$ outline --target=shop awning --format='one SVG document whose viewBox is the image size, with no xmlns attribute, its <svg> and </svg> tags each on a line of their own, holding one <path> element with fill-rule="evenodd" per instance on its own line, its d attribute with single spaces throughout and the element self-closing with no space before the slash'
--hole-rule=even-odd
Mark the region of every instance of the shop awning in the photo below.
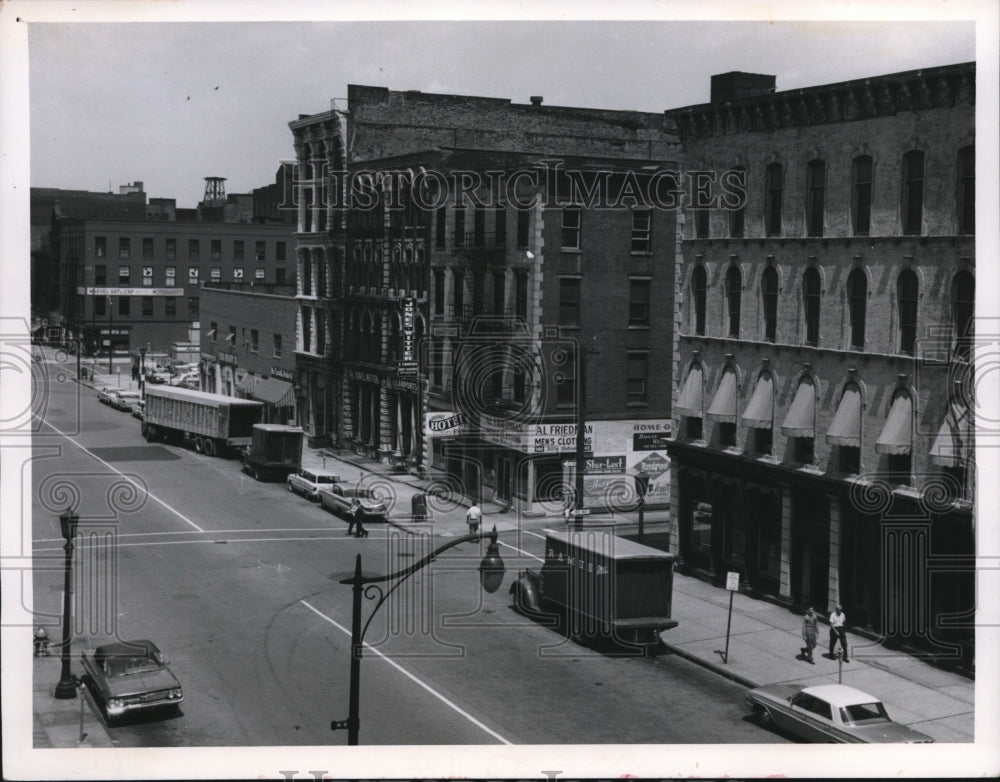
<svg viewBox="0 0 1000 782">
<path fill-rule="evenodd" d="M 814 426 L 815 414 L 815 387 L 811 381 L 801 381 L 782 427 L 782 432 L 788 437 L 814 438 L 815 434 Z"/>
<path fill-rule="evenodd" d="M 735 423 L 737 416 L 737 385 L 735 371 L 728 370 L 723 373 L 721 381 L 711 404 L 708 410 L 707 415 L 727 423 Z"/>
<path fill-rule="evenodd" d="M 688 374 L 678 400 L 674 408 L 680 415 L 691 417 L 702 417 L 703 405 L 703 375 L 701 367 L 697 365 L 691 368 Z"/>
<path fill-rule="evenodd" d="M 942 423 L 929 452 L 929 456 L 932 463 L 941 466 L 953 467 L 962 465 L 971 451 L 971 415 L 963 406 L 953 405 Z"/>
<path fill-rule="evenodd" d="M 893 400 L 888 417 L 874 448 L 878 453 L 894 455 L 903 455 L 911 453 L 912 441 L 912 401 L 908 394 L 901 394 Z"/>
<path fill-rule="evenodd" d="M 773 381 L 770 375 L 765 374 L 760 376 L 754 390 L 753 395 L 743 415 L 743 421 L 747 426 L 755 428 L 770 429 L 773 425 Z"/>
<path fill-rule="evenodd" d="M 254 388 L 258 379 L 256 375 L 251 373 L 246 375 L 236 383 L 236 389 L 239 391 L 247 392 Z"/>
<path fill-rule="evenodd" d="M 251 393 L 251 397 L 260 401 L 279 407 L 289 407 L 294 405 L 293 385 L 287 381 L 271 377 L 260 382 Z"/>
<path fill-rule="evenodd" d="M 827 442 L 841 446 L 860 447 L 861 443 L 861 399 L 860 392 L 857 388 L 849 387 L 845 391 L 833 420 L 827 432 Z"/>
</svg>

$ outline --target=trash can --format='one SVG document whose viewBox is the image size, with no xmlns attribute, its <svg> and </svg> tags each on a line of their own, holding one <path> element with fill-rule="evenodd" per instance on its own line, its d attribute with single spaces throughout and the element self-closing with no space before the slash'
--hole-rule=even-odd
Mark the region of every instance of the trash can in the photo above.
<svg viewBox="0 0 1000 782">
<path fill-rule="evenodd" d="M 80 371 L 80 379 L 83 380 L 87 380 L 88 378 L 88 371 L 86 367 L 82 367 Z"/>
<path fill-rule="evenodd" d="M 427 505 L 426 495 L 422 493 L 413 495 L 411 502 L 411 513 L 413 521 L 427 521 L 431 520 Z"/>
</svg>

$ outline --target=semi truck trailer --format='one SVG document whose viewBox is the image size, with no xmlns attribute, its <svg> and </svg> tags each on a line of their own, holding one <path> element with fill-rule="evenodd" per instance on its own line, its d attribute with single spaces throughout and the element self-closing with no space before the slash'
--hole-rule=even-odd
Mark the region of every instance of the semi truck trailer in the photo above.
<svg viewBox="0 0 1000 782">
<path fill-rule="evenodd" d="M 148 442 L 165 441 L 190 443 L 197 452 L 211 456 L 223 454 L 231 449 L 251 445 L 253 426 L 261 421 L 264 403 L 178 387 L 147 385 L 145 393 L 145 406 L 141 433 Z"/>
</svg>

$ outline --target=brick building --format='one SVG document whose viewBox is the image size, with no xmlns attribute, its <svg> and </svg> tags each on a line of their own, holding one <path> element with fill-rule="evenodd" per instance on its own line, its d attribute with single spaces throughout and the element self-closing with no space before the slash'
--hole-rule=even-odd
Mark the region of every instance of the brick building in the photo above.
<svg viewBox="0 0 1000 782">
<path fill-rule="evenodd" d="M 294 341 L 297 308 L 294 285 L 207 282 L 201 287 L 200 386 L 204 391 L 261 400 L 265 403 L 265 422 L 285 423 L 296 418 L 293 378 L 295 365 Z"/>
<path fill-rule="evenodd" d="M 677 142 L 673 127 L 661 115 L 542 106 L 540 97 L 523 106 L 499 99 L 404 92 L 351 85 L 346 112 L 333 111 L 292 121 L 300 180 L 298 253 L 300 266 L 299 379 L 323 413 L 301 420 L 312 436 L 322 438 L 321 420 L 339 444 L 388 463 L 435 472 L 462 493 L 495 497 L 531 512 L 540 501 L 561 502 L 565 461 L 574 457 L 581 388 L 586 388 L 587 457 L 630 468 L 655 453 L 650 440 L 631 437 L 637 428 L 664 436 L 669 427 L 671 341 L 656 336 L 670 331 L 676 239 L 672 210 L 644 208 L 637 200 L 605 204 L 574 202 L 567 178 L 551 174 L 559 166 L 580 176 L 576 183 L 586 191 L 599 179 L 613 189 L 627 177 L 647 180 L 652 169 L 676 167 Z M 453 418 L 458 412 L 465 423 L 447 437 L 425 437 L 425 423 Z M 437 189 L 430 205 L 412 186 L 433 171 Z M 579 345 L 593 351 L 582 387 L 576 378 Z M 530 193 L 515 194 L 505 182 L 528 182 Z M 479 181 L 472 188 L 452 185 L 466 174 Z M 347 176 L 318 176 L 323 167 Z M 656 488 L 666 500 L 666 479 Z"/>
<path fill-rule="evenodd" d="M 685 168 L 704 172 L 723 197 L 688 207 L 677 273 L 674 438 L 670 445 L 674 543 L 689 571 L 719 582 L 736 570 L 745 588 L 800 609 L 813 604 L 822 614 L 841 602 L 852 624 L 943 660 L 972 661 L 960 648 L 973 642 L 972 623 L 942 621 L 975 608 L 973 499 L 974 479 L 970 393 L 975 275 L 975 65 L 971 63 L 776 93 L 774 76 L 729 74 L 713 78 L 711 102 L 666 112 L 681 132 Z"/>
</svg>

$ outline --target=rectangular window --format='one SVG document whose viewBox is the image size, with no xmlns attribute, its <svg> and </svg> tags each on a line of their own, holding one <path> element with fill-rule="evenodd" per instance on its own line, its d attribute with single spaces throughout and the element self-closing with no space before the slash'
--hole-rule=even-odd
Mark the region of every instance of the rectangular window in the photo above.
<svg viewBox="0 0 1000 782">
<path fill-rule="evenodd" d="M 130 239 L 126 237 L 121 237 L 119 240 L 119 258 L 125 260 L 130 259 Z"/>
<path fill-rule="evenodd" d="M 754 446 L 756 455 L 760 456 L 771 455 L 773 446 L 773 430 L 769 428 L 754 428 Z"/>
<path fill-rule="evenodd" d="M 103 286 L 107 284 L 107 269 L 105 265 L 95 265 L 94 285 Z"/>
<path fill-rule="evenodd" d="M 312 334 L 311 336 L 312 326 L 312 313 L 310 307 L 302 307 L 301 312 L 302 338 L 302 349 L 306 352 L 311 352 Z"/>
<path fill-rule="evenodd" d="M 95 258 L 105 258 L 107 254 L 107 240 L 105 236 L 95 236 Z"/>
<path fill-rule="evenodd" d="M 215 282 L 221 281 L 221 267 L 212 267 L 210 270 L 210 281 Z"/>
<path fill-rule="evenodd" d="M 212 239 L 210 242 L 210 250 L 211 260 L 216 261 L 220 261 L 222 258 L 222 241 L 217 239 Z"/>
<path fill-rule="evenodd" d="M 176 285 L 176 267 L 169 266 L 165 268 L 165 285 L 169 287 Z"/>
<path fill-rule="evenodd" d="M 495 246 L 502 247 L 506 245 L 506 210 L 505 205 L 498 205 L 494 211 Z"/>
<path fill-rule="evenodd" d="M 719 446 L 723 448 L 731 448 L 736 446 L 736 424 L 732 422 L 719 422 L 718 426 Z"/>
<path fill-rule="evenodd" d="M 165 244 L 165 256 L 166 260 L 176 260 L 177 255 L 176 250 L 176 239 L 172 238 L 167 238 Z"/>
<path fill-rule="evenodd" d="M 631 251 L 637 253 L 646 253 L 650 252 L 651 242 L 650 243 L 651 231 L 651 209 L 636 209 L 632 213 Z"/>
<path fill-rule="evenodd" d="M 130 285 L 130 266 L 120 266 L 119 268 L 118 281 L 119 285 Z"/>
<path fill-rule="evenodd" d="M 796 462 L 803 465 L 811 465 L 814 460 L 814 438 L 808 437 L 794 437 L 794 457 Z"/>
<path fill-rule="evenodd" d="M 200 319 L 200 306 L 199 297 L 193 296 L 188 298 L 188 319 L 192 321 Z"/>
<path fill-rule="evenodd" d="M 130 316 L 130 296 L 118 296 L 119 301 L 118 314 L 121 316 Z"/>
<path fill-rule="evenodd" d="M 273 333 L 273 358 L 282 358 L 282 335 L 278 333 Z"/>
<path fill-rule="evenodd" d="M 251 329 L 250 334 L 250 351 L 253 353 L 257 353 L 259 350 L 259 331 L 256 329 Z"/>
<path fill-rule="evenodd" d="M 846 474 L 859 474 L 860 470 L 860 448 L 849 446 L 838 446 L 839 456 L 838 455 L 840 472 Z"/>
<path fill-rule="evenodd" d="M 94 298 L 94 314 L 97 316 L 103 316 L 107 314 L 107 304 L 108 300 L 106 296 L 101 295 Z"/>
<path fill-rule="evenodd" d="M 147 317 L 151 317 L 153 314 L 153 296 L 142 296 L 142 316 Z"/>
<path fill-rule="evenodd" d="M 959 150 L 958 161 L 958 231 L 962 234 L 975 234 L 975 146 L 968 146 Z"/>
<path fill-rule="evenodd" d="M 275 283 L 278 285 L 284 285 L 286 280 L 285 269 L 283 268 L 275 268 Z"/>
<path fill-rule="evenodd" d="M 644 351 L 629 351 L 627 358 L 627 403 L 647 403 L 648 365 L 648 353 Z"/>
<path fill-rule="evenodd" d="M 573 405 L 577 402 L 576 387 L 577 373 L 575 349 L 570 346 L 566 346 L 567 359 L 562 368 L 561 377 L 557 375 L 555 380 L 556 386 L 556 403 L 560 406 Z"/>
<path fill-rule="evenodd" d="M 465 228 L 465 207 L 457 204 L 454 208 L 454 247 L 464 247 L 466 243 Z"/>
<path fill-rule="evenodd" d="M 517 213 L 517 249 L 527 249 L 529 246 L 530 232 L 530 212 L 526 209 L 522 208 L 518 208 Z"/>
<path fill-rule="evenodd" d="M 924 153 L 918 150 L 912 150 L 903 156 L 903 188 L 902 199 L 903 233 L 907 235 L 919 235 L 922 231 L 922 216 L 924 173 Z"/>
<path fill-rule="evenodd" d="M 200 261 L 200 245 L 198 239 L 189 239 L 188 244 L 188 261 Z"/>
<path fill-rule="evenodd" d="M 172 296 L 165 298 L 165 315 L 171 317 L 176 316 L 176 304 L 177 298 Z"/>
<path fill-rule="evenodd" d="M 710 211 L 706 209 L 700 209 L 696 210 L 691 210 L 693 213 L 695 232 L 695 237 L 701 239 L 709 238 L 710 222 Z"/>
<path fill-rule="evenodd" d="M 648 326 L 650 311 L 650 279 L 630 279 L 630 292 L 628 326 Z"/>
<path fill-rule="evenodd" d="M 453 274 L 453 315 L 456 317 L 463 317 L 465 313 L 464 294 L 465 294 L 464 277 L 464 273 L 455 271 Z"/>
<path fill-rule="evenodd" d="M 265 268 L 261 267 L 255 268 L 255 281 L 263 282 L 265 279 Z"/>
<path fill-rule="evenodd" d="M 445 271 L 442 269 L 434 269 L 434 314 L 441 315 L 445 315 Z"/>
<path fill-rule="evenodd" d="M 199 267 L 189 267 L 189 274 L 188 278 L 189 280 L 189 284 L 197 285 L 199 281 Z"/>
<path fill-rule="evenodd" d="M 154 242 L 152 237 L 142 237 L 142 260 L 152 260 L 154 256 Z"/>
<path fill-rule="evenodd" d="M 582 214 L 580 208 L 576 207 L 564 207 L 562 213 L 561 236 L 561 249 L 566 250 L 579 250 L 581 237 L 581 224 Z"/>
<path fill-rule="evenodd" d="M 731 186 L 738 187 L 738 206 L 729 209 L 729 237 L 734 238 L 743 238 L 745 234 L 746 181 L 746 169 L 738 168 L 733 171 L 733 178 L 729 180 Z M 731 205 L 726 204 L 728 209 Z"/>
<path fill-rule="evenodd" d="M 580 302 L 581 280 L 577 278 L 569 278 L 565 277 L 559 279 L 560 287 L 559 310 L 559 325 L 579 326 L 580 318 Z"/>
<path fill-rule="evenodd" d="M 808 163 L 807 170 L 806 217 L 808 235 L 812 237 L 821 237 L 824 233 L 825 181 L 825 163 L 821 160 L 813 160 Z"/>
<path fill-rule="evenodd" d="M 233 259 L 236 261 L 243 261 L 245 257 L 245 249 L 243 240 L 234 240 L 233 249 Z"/>
<path fill-rule="evenodd" d="M 283 241 L 276 241 L 276 261 L 281 262 L 286 262 L 286 243 Z"/>
<path fill-rule="evenodd" d="M 852 215 L 853 231 L 855 235 L 867 236 L 870 230 L 873 180 L 873 165 L 871 156 L 859 156 L 852 161 L 852 178 L 853 182 L 852 195 Z"/>
<path fill-rule="evenodd" d="M 702 418 L 698 417 L 685 417 L 687 440 L 701 440 L 703 431 Z"/>
<path fill-rule="evenodd" d="M 485 209 L 476 206 L 473 210 L 473 237 L 474 247 L 483 247 L 485 243 Z"/>
<path fill-rule="evenodd" d="M 528 284 L 528 275 L 526 271 L 518 270 L 515 274 L 516 295 L 515 302 L 515 316 L 524 320 L 527 320 Z"/>
<path fill-rule="evenodd" d="M 149 266 L 143 266 L 142 269 L 142 285 L 146 287 L 151 287 L 153 284 L 153 267 Z"/>
<path fill-rule="evenodd" d="M 773 163 L 767 166 L 765 173 L 765 232 L 767 236 L 780 236 L 782 227 L 783 168 L 781 164 Z"/>
<path fill-rule="evenodd" d="M 233 279 L 238 282 L 243 280 L 244 276 L 244 269 L 241 267 L 233 267 Z"/>
<path fill-rule="evenodd" d="M 447 234 L 446 225 L 447 206 L 443 205 L 436 209 L 435 214 L 435 247 L 438 249 L 444 249 L 446 246 L 446 238 Z"/>
<path fill-rule="evenodd" d="M 255 241 L 255 260 L 261 262 L 266 260 L 266 241 Z"/>
</svg>

